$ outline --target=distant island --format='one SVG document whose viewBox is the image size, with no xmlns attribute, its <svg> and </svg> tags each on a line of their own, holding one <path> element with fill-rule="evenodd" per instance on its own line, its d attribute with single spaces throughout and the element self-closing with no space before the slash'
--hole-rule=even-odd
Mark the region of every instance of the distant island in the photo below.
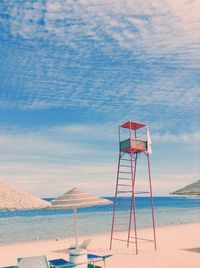
<svg viewBox="0 0 200 268">
<path fill-rule="evenodd" d="M 182 188 L 171 193 L 171 194 L 176 195 L 182 195 L 188 197 L 196 198 L 200 198 L 200 180 L 197 180 L 197 181 L 184 187 L 185 188 Z"/>
</svg>

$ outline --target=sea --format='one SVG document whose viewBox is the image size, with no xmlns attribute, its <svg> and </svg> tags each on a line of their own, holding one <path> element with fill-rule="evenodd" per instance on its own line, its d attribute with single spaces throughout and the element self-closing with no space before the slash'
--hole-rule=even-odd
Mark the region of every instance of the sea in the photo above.
<svg viewBox="0 0 200 268">
<path fill-rule="evenodd" d="M 68 238 L 74 236 L 74 225 L 73 210 L 55 210 L 44 209 L 40 210 L 18 211 L 0 211 L 0 244 L 19 243 L 17 242 L 42 240 Z M 175 197 L 154 197 L 155 219 L 156 226 L 162 226 L 195 223 L 200 223 L 200 199 L 190 199 L 182 197 Z M 88 236 L 96 234 L 101 234 L 110 233 L 111 227 L 113 208 L 113 204 L 108 205 L 98 206 L 83 208 L 78 209 L 77 218 L 78 232 L 79 236 Z M 136 197 L 137 217 L 137 226 L 141 228 L 152 227 L 151 208 L 150 198 L 146 197 Z M 120 201 L 121 205 L 118 214 L 128 216 L 130 207 L 130 199 L 122 196 Z M 126 226 L 122 227 L 120 231 L 126 230 Z M 113 201 L 114 197 L 105 197 Z M 44 199 L 51 202 L 52 198 L 51 198 Z"/>
</svg>

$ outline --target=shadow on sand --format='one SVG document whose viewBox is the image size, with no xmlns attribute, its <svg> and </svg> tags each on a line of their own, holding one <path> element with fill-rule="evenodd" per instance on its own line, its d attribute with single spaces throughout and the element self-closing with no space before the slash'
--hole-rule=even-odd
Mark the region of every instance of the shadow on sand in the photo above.
<svg viewBox="0 0 200 268">
<path fill-rule="evenodd" d="M 200 255 L 200 248 L 191 248 L 187 249 L 181 249 L 185 251 L 190 251 L 195 253 L 199 253 Z"/>
</svg>

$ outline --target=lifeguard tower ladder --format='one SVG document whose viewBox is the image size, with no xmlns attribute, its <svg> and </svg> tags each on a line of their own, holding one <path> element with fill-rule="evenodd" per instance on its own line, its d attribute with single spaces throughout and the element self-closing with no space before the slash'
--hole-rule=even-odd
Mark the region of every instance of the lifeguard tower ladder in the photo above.
<svg viewBox="0 0 200 268">
<path fill-rule="evenodd" d="M 119 241 L 126 242 L 127 248 L 130 243 L 135 243 L 136 254 L 138 254 L 138 240 L 147 241 L 153 242 L 156 251 L 156 235 L 155 230 L 154 209 L 152 193 L 151 171 L 150 168 L 151 140 L 148 128 L 146 125 L 141 123 L 129 121 L 119 126 L 119 152 L 118 167 L 116 184 L 114 204 L 113 213 L 111 233 L 110 244 L 110 249 L 112 248 L 113 240 L 117 240 Z M 136 210 L 135 195 L 145 194 L 150 195 L 151 211 L 152 217 L 153 239 L 138 238 L 137 229 L 136 214 Z M 143 154 L 147 157 L 148 167 L 148 178 L 149 186 L 147 191 L 141 191 L 137 192 L 135 191 L 136 171 L 137 163 L 138 159 L 141 154 Z M 126 216 L 122 214 L 123 208 L 123 204 L 122 199 L 124 195 L 127 197 L 128 202 L 130 202 L 130 210 L 127 217 L 127 210 L 126 212 Z M 127 235 L 125 239 L 116 237 L 116 234 L 120 231 L 120 227 L 127 230 Z M 123 131 L 128 130 L 128 139 L 121 140 L 121 133 Z M 132 227 L 132 221 L 133 223 L 133 228 L 134 236 L 131 235 Z"/>
</svg>

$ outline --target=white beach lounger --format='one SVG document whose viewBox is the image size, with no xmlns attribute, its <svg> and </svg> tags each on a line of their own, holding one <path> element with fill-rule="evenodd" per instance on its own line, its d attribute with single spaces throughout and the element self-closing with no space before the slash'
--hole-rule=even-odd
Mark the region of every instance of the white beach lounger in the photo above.
<svg viewBox="0 0 200 268">
<path fill-rule="evenodd" d="M 37 268 L 35 267 L 40 268 L 49 268 L 49 266 L 46 256 L 33 256 L 35 257 L 30 257 L 18 258 L 18 268 Z"/>
<path fill-rule="evenodd" d="M 110 257 L 112 256 L 112 254 L 104 255 L 88 254 L 87 255 L 88 262 L 91 266 L 92 264 L 94 268 L 95 268 L 95 262 L 102 261 L 103 261 L 104 265 L 104 268 L 106 267 L 106 263 L 105 260 Z"/>
</svg>

